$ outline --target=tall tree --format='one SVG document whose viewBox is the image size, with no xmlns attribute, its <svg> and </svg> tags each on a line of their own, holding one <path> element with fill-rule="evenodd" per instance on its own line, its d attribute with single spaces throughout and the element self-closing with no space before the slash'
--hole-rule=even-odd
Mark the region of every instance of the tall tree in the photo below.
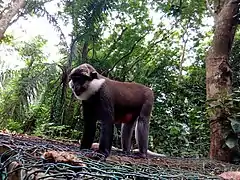
<svg viewBox="0 0 240 180">
<path fill-rule="evenodd" d="M 213 3 L 214 5 L 214 18 L 215 28 L 213 40 L 212 45 L 208 52 L 206 59 L 206 87 L 207 97 L 211 110 L 209 114 L 211 138 L 210 147 L 210 158 L 220 160 L 226 161 L 230 161 L 231 156 L 231 152 L 229 146 L 224 146 L 229 134 L 229 129 L 231 128 L 231 124 L 227 117 L 225 108 L 219 105 L 222 99 L 226 97 L 230 94 L 231 90 L 232 82 L 231 75 L 231 70 L 229 64 L 229 57 L 233 41 L 237 26 L 237 16 L 239 9 L 238 4 L 240 1 L 238 0 L 217 0 Z"/>
<path fill-rule="evenodd" d="M 111 8 L 114 5 L 115 1 L 109 0 L 89 0 L 85 1 L 77 0 L 65 1 L 64 13 L 68 14 L 71 17 L 73 24 L 72 41 L 69 50 L 69 55 L 67 61 L 61 67 L 62 72 L 61 83 L 60 88 L 61 86 L 60 104 L 60 108 L 56 108 L 56 103 L 53 103 L 52 106 L 51 119 L 59 122 L 59 118 L 61 119 L 60 124 L 63 124 L 70 121 L 71 117 L 68 112 L 70 111 L 69 107 L 72 108 L 73 106 L 74 97 L 75 96 L 71 95 L 70 102 L 67 102 L 68 97 L 67 95 L 68 75 L 71 69 L 72 65 L 74 66 L 87 61 L 88 54 L 90 50 L 94 52 L 94 45 L 97 40 L 102 32 L 102 23 L 106 20 L 106 16 L 108 12 Z M 53 114 L 60 112 L 58 111 L 62 112 L 60 117 Z M 77 55 L 76 51 L 80 51 L 81 56 Z M 58 100 L 58 93 L 53 96 Z M 92 49 L 89 49 L 89 45 L 91 45 Z"/>
<path fill-rule="evenodd" d="M 2 39 L 4 35 L 4 34 L 8 27 L 12 24 L 12 20 L 14 17 L 14 16 L 18 14 L 19 10 L 23 8 L 25 6 L 26 2 L 25 0 L 11 0 L 0 12 L 0 39 Z"/>
<path fill-rule="evenodd" d="M 4 3 L 0 4 L 0 38 L 1 40 L 4 36 L 5 31 L 6 33 L 7 28 L 17 21 L 20 17 L 27 17 L 27 15 L 31 15 L 42 16 L 46 17 L 51 24 L 60 32 L 60 38 L 63 39 L 65 38 L 61 30 L 55 17 L 48 12 L 44 6 L 47 3 L 53 1 L 51 0 L 10 0 L 9 3 Z"/>
</svg>

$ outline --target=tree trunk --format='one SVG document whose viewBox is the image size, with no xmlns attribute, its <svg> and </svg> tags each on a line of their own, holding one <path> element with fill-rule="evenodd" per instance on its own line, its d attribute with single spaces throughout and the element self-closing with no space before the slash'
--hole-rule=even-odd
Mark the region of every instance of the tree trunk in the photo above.
<svg viewBox="0 0 240 180">
<path fill-rule="evenodd" d="M 0 13 L 0 39 L 2 39 L 6 30 L 11 24 L 11 22 L 14 17 L 19 11 L 19 10 L 25 6 L 26 1 L 24 0 L 12 0 L 8 5 L 8 6 L 3 9 Z"/>
<path fill-rule="evenodd" d="M 87 62 L 88 48 L 88 43 L 89 42 L 85 41 L 82 49 L 82 63 L 86 63 Z"/>
<path fill-rule="evenodd" d="M 206 60 L 206 90 L 208 100 L 215 99 L 220 99 L 227 96 L 231 91 L 232 82 L 231 75 L 231 70 L 229 64 L 229 56 L 231 49 L 237 25 L 237 19 L 234 18 L 238 12 L 238 1 L 234 0 L 226 0 L 219 12 L 216 19 L 215 29 L 212 46 L 209 51 Z M 209 116 L 210 122 L 211 133 L 210 152 L 210 158 L 213 159 L 229 162 L 231 153 L 229 148 L 223 148 L 223 144 L 225 143 L 224 134 L 227 129 L 231 128 L 229 120 L 227 118 L 223 108 L 218 107 L 213 110 Z M 210 106 L 216 105 L 216 101 L 210 102 Z"/>
</svg>

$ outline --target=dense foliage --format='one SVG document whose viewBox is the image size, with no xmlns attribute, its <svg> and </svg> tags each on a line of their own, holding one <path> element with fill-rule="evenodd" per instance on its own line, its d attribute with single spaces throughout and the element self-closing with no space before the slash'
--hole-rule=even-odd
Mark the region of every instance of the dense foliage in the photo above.
<svg viewBox="0 0 240 180">
<path fill-rule="evenodd" d="M 25 65 L 22 69 L 1 69 L 0 84 L 0 115 L 1 127 L 14 131 L 58 138 L 80 139 L 82 132 L 82 123 L 81 104 L 73 96 L 68 87 L 68 74 L 71 68 L 76 66 L 83 62 L 90 63 L 106 76 L 123 81 L 134 81 L 145 84 L 153 88 L 155 95 L 155 100 L 150 129 L 150 148 L 158 152 L 176 156 L 207 156 L 209 145 L 209 125 L 206 115 L 205 101 L 206 97 L 205 82 L 205 57 L 212 34 L 204 19 L 210 18 L 205 6 L 205 1 L 149 1 L 139 0 L 135 1 L 129 0 L 108 1 L 98 0 L 73 0 L 69 1 L 61 1 L 64 9 L 51 18 L 50 23 L 57 26 L 56 20 L 63 20 L 67 23 L 72 23 L 71 43 L 69 47 L 61 35 L 61 52 L 64 58 L 57 60 L 57 64 L 48 62 L 47 56 L 42 51 L 47 41 L 39 36 L 28 42 L 17 43 L 7 36 L 1 43 L 12 47 L 17 51 Z M 238 71 L 239 65 L 236 65 L 234 85 L 238 88 L 239 80 Z M 114 145 L 119 146 L 119 127 L 116 127 Z M 232 59 L 236 64 L 239 54 L 235 50 Z M 38 13 L 40 17 L 49 13 Z M 239 48 L 239 42 L 234 45 Z M 40 10 L 46 11 L 45 7 Z"/>
</svg>

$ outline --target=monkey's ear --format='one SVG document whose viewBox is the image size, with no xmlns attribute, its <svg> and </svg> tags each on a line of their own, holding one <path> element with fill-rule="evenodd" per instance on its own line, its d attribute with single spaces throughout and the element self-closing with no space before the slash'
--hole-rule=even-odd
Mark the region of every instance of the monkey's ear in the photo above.
<svg viewBox="0 0 240 180">
<path fill-rule="evenodd" d="M 94 79 L 98 79 L 97 73 L 98 72 L 94 71 L 90 73 L 91 78 Z"/>
</svg>

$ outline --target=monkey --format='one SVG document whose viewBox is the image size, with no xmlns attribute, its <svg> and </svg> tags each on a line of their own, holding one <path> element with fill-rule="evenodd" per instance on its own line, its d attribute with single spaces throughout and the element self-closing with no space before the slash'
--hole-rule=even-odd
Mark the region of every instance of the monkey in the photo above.
<svg viewBox="0 0 240 180">
<path fill-rule="evenodd" d="M 113 137 L 113 128 L 114 124 L 121 123 L 121 143 L 122 151 L 128 153 L 130 152 L 132 134 L 135 126 L 135 137 L 139 151 L 139 157 L 143 158 L 147 158 L 148 142 L 150 119 L 154 102 L 154 94 L 151 88 L 139 83 L 133 82 L 124 82 L 113 80 L 98 73 L 92 65 L 85 63 L 73 68 L 69 75 L 69 85 L 75 97 L 82 102 L 84 127 L 80 145 L 80 149 L 90 149 L 94 140 L 96 129 L 96 124 L 97 120 L 100 120 L 101 124 L 99 147 L 98 151 L 107 158 L 111 152 Z"/>
</svg>

